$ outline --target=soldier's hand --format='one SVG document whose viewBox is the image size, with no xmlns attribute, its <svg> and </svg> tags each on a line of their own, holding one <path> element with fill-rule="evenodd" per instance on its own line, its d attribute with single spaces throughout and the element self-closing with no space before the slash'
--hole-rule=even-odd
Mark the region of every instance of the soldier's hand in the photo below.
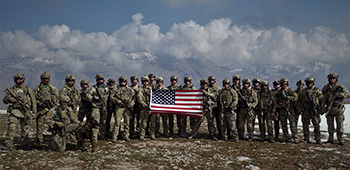
<svg viewBox="0 0 350 170">
<path fill-rule="evenodd" d="M 338 100 L 345 98 L 344 97 L 344 95 L 340 93 L 336 95 L 335 99 Z"/>
<path fill-rule="evenodd" d="M 61 128 L 64 127 L 64 123 L 60 122 L 56 122 L 56 125 Z"/>
<path fill-rule="evenodd" d="M 131 103 L 127 103 L 127 107 L 129 108 L 133 108 L 133 105 Z"/>
<path fill-rule="evenodd" d="M 16 103 L 17 101 L 14 97 L 10 97 L 9 100 L 11 103 Z"/>
</svg>

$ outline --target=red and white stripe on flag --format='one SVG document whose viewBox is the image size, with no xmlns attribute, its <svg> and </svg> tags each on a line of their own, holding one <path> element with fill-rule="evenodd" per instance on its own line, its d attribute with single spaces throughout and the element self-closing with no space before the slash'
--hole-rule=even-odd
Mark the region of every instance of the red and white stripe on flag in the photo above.
<svg viewBox="0 0 350 170">
<path fill-rule="evenodd" d="M 150 105 L 151 113 L 152 114 L 171 114 L 184 115 L 193 117 L 202 118 L 203 112 L 203 94 L 201 90 L 158 90 L 152 92 Z"/>
</svg>

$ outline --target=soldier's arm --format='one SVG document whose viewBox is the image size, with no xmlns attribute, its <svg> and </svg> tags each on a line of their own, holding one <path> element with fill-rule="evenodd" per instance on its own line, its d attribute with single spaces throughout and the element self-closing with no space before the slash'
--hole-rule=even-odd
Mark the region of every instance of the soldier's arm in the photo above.
<svg viewBox="0 0 350 170">
<path fill-rule="evenodd" d="M 289 100 L 293 101 L 291 102 L 296 102 L 298 100 L 298 96 L 296 92 L 291 89 L 289 91 Z"/>
<path fill-rule="evenodd" d="M 36 115 L 37 111 L 37 107 L 36 100 L 35 96 L 33 92 L 30 88 L 28 88 L 28 92 L 30 99 L 31 109 L 34 115 Z"/>
<path fill-rule="evenodd" d="M 17 101 L 6 89 L 6 93 L 5 96 L 3 100 L 4 104 L 7 104 L 12 103 L 12 104 L 17 102 Z M 10 90 L 9 88 L 8 90 Z"/>
<path fill-rule="evenodd" d="M 237 108 L 238 102 L 238 95 L 236 91 L 232 89 L 231 88 L 232 92 L 233 96 L 232 95 L 233 98 L 232 99 L 233 101 L 231 105 L 231 108 L 235 108 L 233 109 Z"/>
<path fill-rule="evenodd" d="M 341 85 L 342 89 L 341 94 L 344 99 L 345 99 L 349 98 L 350 94 L 349 96 L 349 92 L 344 85 Z"/>
<path fill-rule="evenodd" d="M 59 105 L 59 92 L 57 88 L 55 87 L 53 87 L 52 101 L 53 105 L 54 103 L 56 107 L 57 106 Z"/>
<path fill-rule="evenodd" d="M 255 108 L 256 107 L 258 103 L 258 99 L 257 94 L 253 89 L 252 92 L 253 101 L 254 102 L 250 103 L 253 108 Z"/>
<path fill-rule="evenodd" d="M 140 89 L 137 94 L 137 100 L 143 108 L 144 107 L 147 105 L 144 100 L 144 97 L 142 93 L 143 89 Z"/>
</svg>

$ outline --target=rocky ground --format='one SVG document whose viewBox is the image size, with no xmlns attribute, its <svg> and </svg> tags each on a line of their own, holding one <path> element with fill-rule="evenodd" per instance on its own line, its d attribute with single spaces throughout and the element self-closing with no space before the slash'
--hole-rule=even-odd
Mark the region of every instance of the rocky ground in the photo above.
<svg viewBox="0 0 350 170">
<path fill-rule="evenodd" d="M 140 169 L 144 170 L 151 169 L 245 169 L 333 169 L 350 169 L 350 144 L 349 134 L 346 134 L 346 141 L 344 146 L 333 144 L 325 144 L 319 145 L 314 143 L 310 144 L 299 143 L 295 144 L 291 143 L 275 143 L 261 142 L 257 140 L 250 142 L 242 140 L 237 143 L 230 141 L 214 141 L 206 138 L 206 124 L 202 125 L 201 133 L 198 138 L 194 139 L 172 138 L 173 139 L 159 138 L 155 141 L 151 140 L 141 141 L 136 139 L 129 141 L 120 141 L 116 143 L 112 143 L 108 141 L 99 141 L 99 150 L 96 152 L 82 152 L 78 150 L 72 145 L 68 147 L 68 151 L 64 152 L 59 152 L 51 151 L 46 145 L 39 147 L 32 144 L 30 148 L 21 146 L 17 143 L 15 149 L 9 150 L 3 150 L 3 145 L 5 137 L 7 125 L 6 124 L 7 116 L 1 113 L 0 118 L 0 156 L 0 169 L 125 169 L 129 170 L 134 169 Z M 30 136 L 34 138 L 35 133 L 31 131 Z M 322 141 L 326 142 L 326 136 L 323 135 Z M 300 139 L 302 136 L 301 130 L 299 131 Z M 32 128 L 34 129 L 34 125 L 32 122 Z"/>
</svg>

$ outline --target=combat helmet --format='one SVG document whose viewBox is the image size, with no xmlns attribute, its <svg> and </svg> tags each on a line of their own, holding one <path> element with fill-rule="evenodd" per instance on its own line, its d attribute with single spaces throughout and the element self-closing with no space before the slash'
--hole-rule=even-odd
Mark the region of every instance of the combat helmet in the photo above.
<svg viewBox="0 0 350 170">
<path fill-rule="evenodd" d="M 89 82 L 89 81 L 84 79 L 82 80 L 81 80 L 80 84 L 82 85 L 87 84 L 88 86 Z"/>
<path fill-rule="evenodd" d="M 260 83 L 260 79 L 259 78 L 255 78 L 251 81 L 254 83 Z"/>
<path fill-rule="evenodd" d="M 153 73 L 151 73 L 147 76 L 150 78 L 155 78 L 157 76 Z"/>
<path fill-rule="evenodd" d="M 25 80 L 25 77 L 23 73 L 18 73 L 13 76 L 14 80 L 17 79 L 21 79 Z"/>
<path fill-rule="evenodd" d="M 208 81 L 216 81 L 216 80 L 215 76 L 212 75 L 208 77 Z"/>
<path fill-rule="evenodd" d="M 278 81 L 274 81 L 273 84 L 274 86 L 279 85 L 280 85 L 280 82 Z"/>
<path fill-rule="evenodd" d="M 66 82 L 69 82 L 70 80 L 75 81 L 75 76 L 71 74 L 68 74 L 65 79 Z"/>
<path fill-rule="evenodd" d="M 70 100 L 70 98 L 69 97 L 64 95 L 60 95 L 59 97 L 59 101 L 62 102 L 67 102 L 67 104 Z"/>
<path fill-rule="evenodd" d="M 208 84 L 208 79 L 203 78 L 203 79 L 200 80 L 200 84 Z"/>
<path fill-rule="evenodd" d="M 163 78 L 159 76 L 158 76 L 156 80 L 156 83 L 162 82 L 163 84 Z"/>
<path fill-rule="evenodd" d="M 133 74 L 130 78 L 131 82 L 132 81 L 136 79 L 138 83 L 138 80 L 139 82 L 138 76 L 134 75 Z"/>
<path fill-rule="evenodd" d="M 305 81 L 307 84 L 312 83 L 314 83 L 315 79 L 311 77 L 309 77 L 305 79 Z"/>
<path fill-rule="evenodd" d="M 269 82 L 265 80 L 263 81 L 261 81 L 261 86 L 268 86 L 269 84 Z"/>
<path fill-rule="evenodd" d="M 333 78 L 338 79 L 338 74 L 334 73 L 330 73 L 327 77 L 329 78 L 327 79 Z"/>
<path fill-rule="evenodd" d="M 231 84 L 230 79 L 226 78 L 222 81 L 223 86 L 225 84 L 230 84 L 230 82 Z"/>
<path fill-rule="evenodd" d="M 96 73 L 95 79 L 97 80 L 104 79 L 105 78 L 103 74 L 102 73 L 98 73 L 97 75 Z"/>
<path fill-rule="evenodd" d="M 107 85 L 109 86 L 116 83 L 115 79 L 111 78 L 109 80 L 108 78 Z"/>
<path fill-rule="evenodd" d="M 127 80 L 128 79 L 124 76 L 120 76 L 119 78 L 119 82 L 126 82 Z"/>
<path fill-rule="evenodd" d="M 149 81 L 149 77 L 145 75 L 146 76 L 142 76 L 141 79 L 142 82 Z"/>
<path fill-rule="evenodd" d="M 232 79 L 233 80 L 240 80 L 242 78 L 238 75 L 234 75 Z"/>
<path fill-rule="evenodd" d="M 50 74 L 46 72 L 42 73 L 40 77 L 42 78 L 40 79 L 50 79 Z"/>
<path fill-rule="evenodd" d="M 170 77 L 170 81 L 174 80 L 177 81 L 178 81 L 178 77 L 175 75 L 174 75 Z"/>
<path fill-rule="evenodd" d="M 242 84 L 250 84 L 250 82 L 251 82 L 249 78 L 246 78 L 242 80 Z"/>
<path fill-rule="evenodd" d="M 302 80 L 298 80 L 296 83 L 297 86 L 301 85 L 304 86 L 304 81 Z"/>
<path fill-rule="evenodd" d="M 184 78 L 184 82 L 188 82 L 186 81 L 190 82 L 192 81 L 192 80 L 191 76 L 187 76 Z"/>
<path fill-rule="evenodd" d="M 289 82 L 287 78 L 282 78 L 280 81 L 280 83 L 281 85 L 285 83 L 288 85 L 289 85 Z"/>
</svg>

